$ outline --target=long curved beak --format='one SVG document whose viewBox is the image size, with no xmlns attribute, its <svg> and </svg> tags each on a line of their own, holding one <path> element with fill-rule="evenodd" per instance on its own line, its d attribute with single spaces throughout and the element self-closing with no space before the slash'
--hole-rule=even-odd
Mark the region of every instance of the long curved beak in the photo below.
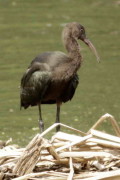
<svg viewBox="0 0 120 180">
<path fill-rule="evenodd" d="M 83 40 L 85 44 L 89 46 L 89 47 L 92 51 L 93 52 L 97 59 L 98 63 L 100 62 L 100 58 L 98 54 L 96 49 L 89 39 L 85 38 L 83 39 L 85 40 Z"/>
</svg>

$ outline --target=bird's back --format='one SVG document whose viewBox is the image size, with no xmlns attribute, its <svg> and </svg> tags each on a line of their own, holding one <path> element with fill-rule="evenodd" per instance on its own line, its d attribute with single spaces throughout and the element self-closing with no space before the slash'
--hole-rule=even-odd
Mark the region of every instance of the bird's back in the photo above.
<svg viewBox="0 0 120 180">
<path fill-rule="evenodd" d="M 69 63 L 71 60 L 68 56 L 61 52 L 46 52 L 39 55 L 34 59 L 33 60 L 27 70 L 24 74 L 21 81 L 21 107 L 22 105 L 25 109 L 26 108 L 31 105 L 32 106 L 36 105 L 40 102 L 44 104 L 49 104 L 54 103 L 58 100 L 62 102 L 65 102 L 69 100 L 73 97 L 75 91 L 78 84 L 78 76 L 75 74 L 72 78 L 67 81 L 64 81 L 64 79 L 62 79 L 58 81 L 54 81 L 53 79 L 53 75 L 55 68 L 59 68 L 62 64 L 63 67 L 65 63 Z"/>
<path fill-rule="evenodd" d="M 40 54 L 33 59 L 29 67 L 31 67 L 34 63 L 38 62 L 39 63 L 46 63 L 51 69 L 52 70 L 56 67 L 60 66 L 60 64 L 63 64 L 70 61 L 71 59 L 64 53 L 59 51 L 56 51 L 52 52 L 47 52 Z"/>
</svg>

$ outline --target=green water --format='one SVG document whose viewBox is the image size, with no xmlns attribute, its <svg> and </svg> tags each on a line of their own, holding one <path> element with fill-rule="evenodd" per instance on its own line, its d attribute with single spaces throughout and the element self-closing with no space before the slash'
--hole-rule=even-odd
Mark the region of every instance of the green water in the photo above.
<svg viewBox="0 0 120 180">
<path fill-rule="evenodd" d="M 42 52 L 59 50 L 60 51 L 65 51 L 61 41 L 61 32 L 65 23 L 75 21 L 79 22 L 85 26 L 88 36 L 96 47 L 101 57 L 101 62 L 99 65 L 94 56 L 88 48 L 81 41 L 82 53 L 84 58 L 84 62 L 79 72 L 80 83 L 76 93 L 72 101 L 65 104 L 63 104 L 61 111 L 61 122 L 79 129 L 85 131 L 89 129 L 99 117 L 107 112 L 115 116 L 116 120 L 120 123 L 120 2 L 117 0 L 73 0 L 33 0 L 0 0 L 0 138 L 6 140 L 10 137 L 12 137 L 14 142 L 23 145 L 27 143 L 39 130 L 35 128 L 38 127 L 38 108 L 35 107 L 20 111 L 19 106 L 19 90 L 20 80 L 22 75 L 32 59 L 38 54 Z M 55 120 L 55 113 L 56 109 L 55 105 L 43 105 L 42 108 L 43 116 L 46 128 L 53 124 Z M 110 125 L 105 124 L 102 128 L 112 132 Z"/>
</svg>

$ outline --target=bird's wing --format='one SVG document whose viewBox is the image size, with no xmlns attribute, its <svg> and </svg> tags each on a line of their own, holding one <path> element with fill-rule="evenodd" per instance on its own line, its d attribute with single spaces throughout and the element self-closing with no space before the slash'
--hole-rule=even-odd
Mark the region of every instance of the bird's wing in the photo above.
<svg viewBox="0 0 120 180">
<path fill-rule="evenodd" d="M 49 70 L 49 66 L 47 64 L 43 63 L 41 63 L 35 62 L 24 74 L 21 80 L 21 91 L 20 95 L 21 99 L 21 108 L 22 106 L 26 108 L 30 105 L 35 105 L 42 100 L 42 98 L 44 95 L 49 85 L 51 78 L 51 72 Z"/>
<path fill-rule="evenodd" d="M 51 70 L 55 68 L 55 67 L 59 67 L 61 63 L 62 64 L 63 64 L 70 61 L 70 58 L 64 53 L 59 51 L 55 51 L 53 52 L 47 52 L 40 54 L 33 59 L 33 61 L 32 61 L 30 66 L 31 66 L 36 62 L 42 63 L 46 63 L 51 69 Z"/>
<path fill-rule="evenodd" d="M 65 102 L 72 99 L 73 97 L 77 87 L 79 83 L 79 78 L 77 74 L 75 74 L 71 80 L 69 82 L 64 92 L 61 96 L 61 97 L 63 101 L 64 102 Z"/>
<path fill-rule="evenodd" d="M 39 71 L 44 72 L 45 70 L 46 73 L 50 71 L 50 69 L 48 65 L 45 63 L 35 62 L 31 65 L 33 66 L 30 66 L 24 74 L 21 80 L 21 86 L 24 87 L 24 86 L 29 80 L 35 71 L 36 72 L 41 72 Z"/>
</svg>

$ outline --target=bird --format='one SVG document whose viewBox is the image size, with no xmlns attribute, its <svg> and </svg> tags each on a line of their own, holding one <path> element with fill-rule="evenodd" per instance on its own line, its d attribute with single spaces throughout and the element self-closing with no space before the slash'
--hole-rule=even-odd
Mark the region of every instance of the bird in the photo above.
<svg viewBox="0 0 120 180">
<path fill-rule="evenodd" d="M 65 103 L 73 98 L 74 95 L 77 87 L 79 83 L 79 78 L 77 73 L 81 66 L 83 59 L 81 54 L 81 50 L 80 45 L 77 40 L 79 40 L 83 41 L 93 52 L 97 58 L 98 63 L 100 61 L 99 57 L 95 47 L 87 37 L 86 34 L 84 26 L 80 24 L 77 22 L 70 22 L 72 23 L 67 23 L 63 29 L 62 36 L 63 45 L 64 45 L 67 51 L 67 54 L 64 53 L 60 51 L 52 51 L 44 52 L 36 56 L 31 62 L 21 79 L 20 92 L 20 107 L 26 109 L 30 106 L 38 106 L 39 116 L 39 126 L 41 134 L 44 130 L 44 123 L 42 118 L 41 105 L 44 104 L 56 104 L 56 123 L 60 123 L 60 111 L 62 103 Z M 60 125 L 59 125 L 57 126 L 56 127 L 56 132 L 60 131 Z"/>
</svg>

